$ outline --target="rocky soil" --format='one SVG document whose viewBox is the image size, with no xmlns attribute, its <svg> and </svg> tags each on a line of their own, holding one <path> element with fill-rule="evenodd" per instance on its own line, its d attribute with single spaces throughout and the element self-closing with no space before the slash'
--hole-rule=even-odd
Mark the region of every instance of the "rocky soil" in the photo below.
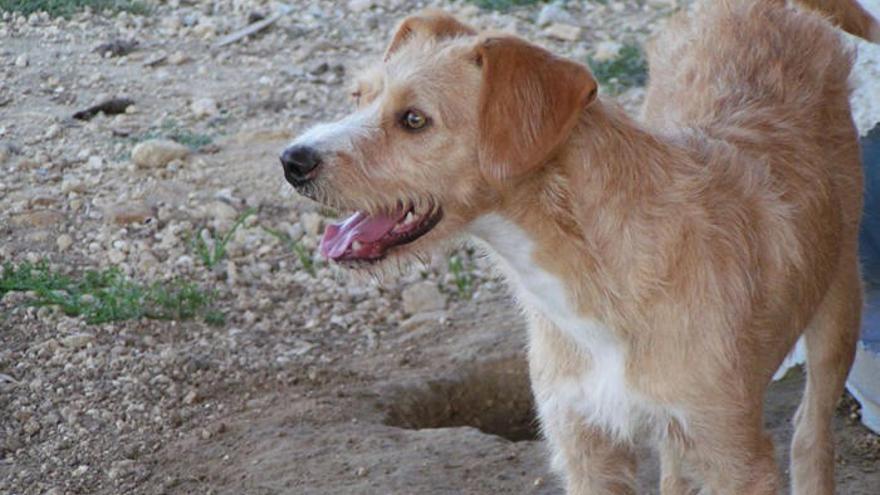
<svg viewBox="0 0 880 495">
<path fill-rule="evenodd" d="M 216 294 L 212 305 L 224 315 L 225 322 L 137 320 L 93 325 L 49 307 L 30 307 L 27 293 L 9 293 L 0 300 L 0 494 L 175 493 L 560 493 L 548 471 L 533 420 L 522 352 L 522 325 L 502 286 L 480 257 L 462 248 L 452 270 L 446 259 L 384 281 L 353 280 L 322 262 L 313 250 L 330 213 L 296 196 L 282 178 L 276 156 L 287 140 L 312 123 L 341 116 L 350 108 L 345 85 L 365 63 L 378 57 L 395 22 L 424 6 L 444 7 L 475 25 L 513 31 L 578 60 L 613 58 L 623 43 L 644 41 L 677 6 L 675 0 L 584 1 L 522 7 L 499 13 L 466 2 L 385 0 L 302 0 L 266 30 L 230 45 L 215 46 L 227 34 L 282 10 L 282 3 L 248 0 L 168 1 L 145 16 L 78 14 L 69 20 L 1 13 L 0 26 L 0 264 L 44 261 L 63 274 L 114 266 L 133 279 L 149 283 L 184 279 Z M 841 494 L 869 495 L 880 485 L 880 441 L 856 423 L 858 409 L 845 402 L 837 422 Z M 785 438 L 802 379 L 796 376 L 778 384 L 769 398 L 768 423 L 778 439 Z M 222 259 L 208 268 L 193 246 L 197 237 L 212 245 L 248 212 Z M 72 115 L 111 98 L 126 98 L 122 113 L 77 120 Z M 635 87 L 618 95 L 623 105 L 635 111 L 644 91 Z M 646 484 L 657 474 L 650 460 L 641 478 Z"/>
</svg>

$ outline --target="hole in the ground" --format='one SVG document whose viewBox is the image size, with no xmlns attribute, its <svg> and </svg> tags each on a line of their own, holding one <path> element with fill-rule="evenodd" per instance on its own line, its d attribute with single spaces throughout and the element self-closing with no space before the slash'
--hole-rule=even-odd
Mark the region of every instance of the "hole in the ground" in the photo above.
<svg viewBox="0 0 880 495">
<path fill-rule="evenodd" d="M 393 393 L 387 406 L 386 425 L 415 429 L 467 426 L 514 441 L 535 440 L 539 438 L 538 424 L 534 414 L 534 407 L 525 360 L 520 356 L 478 363 L 450 376 L 429 380 L 415 385 L 402 388 Z"/>
</svg>

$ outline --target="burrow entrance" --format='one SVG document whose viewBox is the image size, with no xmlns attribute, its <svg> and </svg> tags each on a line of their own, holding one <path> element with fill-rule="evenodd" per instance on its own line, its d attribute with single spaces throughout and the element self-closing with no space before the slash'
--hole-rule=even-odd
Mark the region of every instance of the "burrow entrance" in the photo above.
<svg viewBox="0 0 880 495">
<path fill-rule="evenodd" d="M 391 393 L 386 408 L 385 424 L 408 429 L 416 429 L 471 426 L 484 432 L 515 441 L 537 440 L 540 436 L 529 381 L 526 362 L 521 356 L 481 362 L 451 375 L 404 387 Z"/>
</svg>

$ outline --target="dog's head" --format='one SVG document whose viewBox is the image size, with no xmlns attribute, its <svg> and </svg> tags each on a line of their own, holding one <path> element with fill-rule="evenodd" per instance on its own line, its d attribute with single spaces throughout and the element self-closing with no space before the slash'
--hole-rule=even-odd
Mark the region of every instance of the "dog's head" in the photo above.
<svg viewBox="0 0 880 495">
<path fill-rule="evenodd" d="M 354 265 L 406 254 L 428 254 L 429 248 L 456 236 L 478 216 L 491 211 L 503 192 L 545 165 L 568 136 L 586 106 L 596 97 L 596 82 L 584 66 L 557 57 L 536 46 L 508 35 L 483 35 L 443 13 L 429 12 L 406 18 L 397 29 L 381 63 L 362 76 L 353 94 L 357 109 L 339 122 L 318 125 L 297 138 L 280 155 L 286 178 L 302 194 L 332 207 L 355 212 L 346 221 L 327 227 L 320 247 L 328 259 Z"/>
</svg>

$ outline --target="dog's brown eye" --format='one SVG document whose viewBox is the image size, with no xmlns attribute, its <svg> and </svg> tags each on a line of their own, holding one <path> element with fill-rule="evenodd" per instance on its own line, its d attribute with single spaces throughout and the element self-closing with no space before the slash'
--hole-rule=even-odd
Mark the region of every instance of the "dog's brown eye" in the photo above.
<svg viewBox="0 0 880 495">
<path fill-rule="evenodd" d="M 410 130 L 418 130 L 424 128 L 428 121 L 427 116 L 416 110 L 408 110 L 403 115 L 401 119 L 401 124 L 406 128 Z"/>
</svg>

